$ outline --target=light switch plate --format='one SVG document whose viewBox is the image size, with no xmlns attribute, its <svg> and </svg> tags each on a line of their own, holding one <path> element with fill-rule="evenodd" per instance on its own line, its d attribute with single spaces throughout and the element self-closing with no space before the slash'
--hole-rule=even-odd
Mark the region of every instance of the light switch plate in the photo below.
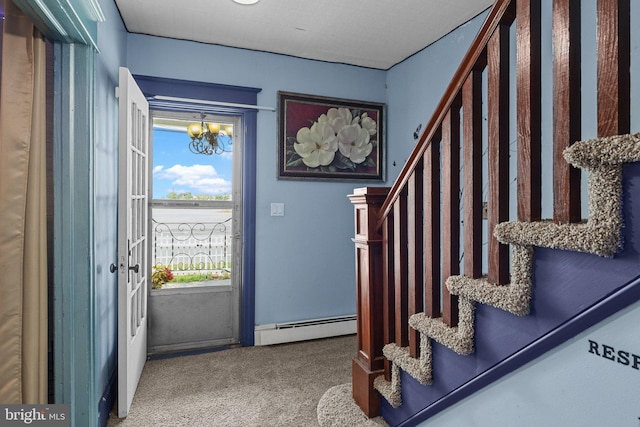
<svg viewBox="0 0 640 427">
<path fill-rule="evenodd" d="M 284 203 L 271 203 L 271 216 L 284 216 Z"/>
</svg>

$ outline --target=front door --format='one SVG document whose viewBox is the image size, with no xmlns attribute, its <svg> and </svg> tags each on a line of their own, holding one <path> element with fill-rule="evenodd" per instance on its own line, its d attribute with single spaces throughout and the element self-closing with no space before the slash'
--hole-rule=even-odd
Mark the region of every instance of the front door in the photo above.
<svg viewBox="0 0 640 427">
<path fill-rule="evenodd" d="M 145 362 L 147 353 L 147 308 L 148 264 L 147 248 L 148 202 L 148 156 L 149 126 L 148 103 L 127 68 L 119 68 L 119 172 L 118 221 L 118 417 L 127 417 Z"/>
<path fill-rule="evenodd" d="M 150 353 L 171 352 L 240 343 L 241 234 L 242 194 L 241 188 L 242 130 L 241 117 L 220 115 L 213 112 L 152 111 L 152 151 L 153 165 L 151 177 L 152 189 L 149 246 L 153 277 L 149 297 L 149 330 L 148 349 Z M 208 143 L 205 136 L 192 142 L 187 130 L 192 123 L 219 133 L 216 142 L 218 148 L 214 153 L 206 149 Z M 194 144 L 199 142 L 204 152 L 199 154 Z"/>
</svg>

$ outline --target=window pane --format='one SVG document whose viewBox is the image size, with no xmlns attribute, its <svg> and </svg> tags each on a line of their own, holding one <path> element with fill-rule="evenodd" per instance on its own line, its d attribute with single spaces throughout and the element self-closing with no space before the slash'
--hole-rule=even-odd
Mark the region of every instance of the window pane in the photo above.
<svg viewBox="0 0 640 427">
<path fill-rule="evenodd" d="M 187 128 L 190 123 L 200 123 L 200 117 L 192 120 L 160 119 L 154 117 L 153 136 L 153 199 L 205 200 L 231 200 L 232 194 L 232 137 L 218 135 L 219 144 L 226 150 L 221 154 L 194 154 L 189 148 L 190 138 L 187 134 Z M 207 120 L 212 120 L 216 117 L 207 117 Z M 222 122 L 223 129 L 227 126 Z"/>
</svg>

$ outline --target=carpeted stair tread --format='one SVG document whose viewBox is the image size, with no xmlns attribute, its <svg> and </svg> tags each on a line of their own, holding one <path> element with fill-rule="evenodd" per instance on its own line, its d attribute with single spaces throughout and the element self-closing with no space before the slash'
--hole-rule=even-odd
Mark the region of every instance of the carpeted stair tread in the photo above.
<svg viewBox="0 0 640 427">
<path fill-rule="evenodd" d="M 424 313 L 419 313 L 412 315 L 409 319 L 409 325 L 414 329 L 418 331 L 424 336 L 428 337 L 462 355 L 467 355 L 473 353 L 474 349 L 474 324 L 475 302 L 466 298 L 462 297 L 459 300 L 459 321 L 457 327 L 450 327 L 440 318 L 433 318 L 429 317 Z"/>
<path fill-rule="evenodd" d="M 389 403 L 392 407 L 397 408 L 402 404 L 401 393 L 401 384 L 400 369 L 397 364 L 391 363 L 391 381 L 387 381 L 383 374 L 374 379 L 374 387 Z"/>
<path fill-rule="evenodd" d="M 432 384 L 430 350 L 427 355 L 423 350 L 422 354 L 426 356 L 423 359 L 411 357 L 408 347 L 400 347 L 393 343 L 384 346 L 383 351 L 384 356 L 400 368 L 408 373 L 423 385 L 427 385 Z"/>
<path fill-rule="evenodd" d="M 462 275 L 450 276 L 446 281 L 446 285 L 451 293 L 468 299 L 498 308 L 518 316 L 525 316 L 529 314 L 532 295 L 532 274 L 534 250 L 532 246 L 512 245 L 511 284 L 498 286 L 484 277 L 475 279 Z"/>
</svg>

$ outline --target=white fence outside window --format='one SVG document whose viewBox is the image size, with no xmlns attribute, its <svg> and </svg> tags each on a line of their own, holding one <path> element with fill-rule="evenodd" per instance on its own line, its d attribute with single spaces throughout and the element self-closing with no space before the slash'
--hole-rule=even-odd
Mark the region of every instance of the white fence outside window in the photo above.
<svg viewBox="0 0 640 427">
<path fill-rule="evenodd" d="M 175 273 L 204 273 L 231 269 L 232 255 L 232 237 L 231 216 L 218 222 L 160 222 L 154 217 L 152 224 L 152 261 L 154 266 L 159 265 L 168 267 Z"/>
</svg>

